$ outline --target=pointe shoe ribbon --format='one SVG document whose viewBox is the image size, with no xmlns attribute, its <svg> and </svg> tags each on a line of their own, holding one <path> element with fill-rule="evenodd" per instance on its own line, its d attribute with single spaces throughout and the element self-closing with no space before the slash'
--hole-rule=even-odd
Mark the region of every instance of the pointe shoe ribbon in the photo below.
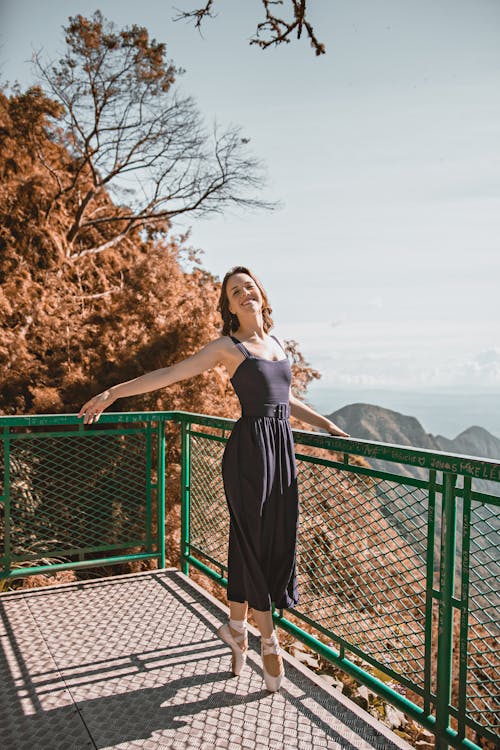
<svg viewBox="0 0 500 750">
<path fill-rule="evenodd" d="M 217 631 L 218 636 L 231 647 L 232 653 L 232 671 L 235 676 L 239 676 L 246 663 L 248 648 L 246 627 L 244 632 L 236 635 L 233 634 L 228 623 L 224 623 Z"/>
<path fill-rule="evenodd" d="M 265 638 L 261 638 L 261 653 L 264 676 L 266 687 L 269 691 L 274 692 L 278 690 L 281 684 L 284 674 L 284 670 L 279 643 L 275 631 L 270 638 L 272 639 L 271 643 L 267 642 Z M 280 670 L 278 675 L 273 675 L 268 672 L 266 668 L 265 657 L 270 655 L 277 657 L 273 660 L 279 665 Z"/>
</svg>

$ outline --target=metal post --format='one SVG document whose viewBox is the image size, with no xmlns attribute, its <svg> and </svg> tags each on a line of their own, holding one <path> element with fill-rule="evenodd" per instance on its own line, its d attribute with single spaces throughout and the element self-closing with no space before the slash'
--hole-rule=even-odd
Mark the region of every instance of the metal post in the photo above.
<svg viewBox="0 0 500 750">
<path fill-rule="evenodd" d="M 7 425 L 3 431 L 4 475 L 4 484 L 2 492 L 3 496 L 2 498 L 4 510 L 4 548 L 5 562 L 4 569 L 0 571 L 3 577 L 8 576 L 11 571 L 11 514 L 10 491 L 10 429 Z"/>
<path fill-rule="evenodd" d="M 181 444 L 181 532 L 180 545 L 181 543 L 180 555 L 181 569 L 184 574 L 189 575 L 189 563 L 186 559 L 190 551 L 189 545 L 190 541 L 190 438 L 190 423 L 182 421 Z"/>
<path fill-rule="evenodd" d="M 443 472 L 443 485 L 441 531 L 440 582 L 439 615 L 438 628 L 436 725 L 436 750 L 448 750 L 449 744 L 445 736 L 449 725 L 449 707 L 451 699 L 452 659 L 453 635 L 453 603 L 455 572 L 456 534 L 456 507 L 454 490 L 457 476 L 451 473 Z"/>
<path fill-rule="evenodd" d="M 152 537 L 152 502 L 151 498 L 152 494 L 152 478 L 151 474 L 152 470 L 152 426 L 149 421 L 146 425 L 146 454 L 145 458 L 146 462 L 146 529 L 146 550 L 149 554 L 153 552 Z"/>
<path fill-rule="evenodd" d="M 460 656 L 458 710 L 458 734 L 460 738 L 465 737 L 467 713 L 467 672 L 468 668 L 467 659 L 468 655 L 469 611 L 470 567 L 471 508 L 471 489 L 472 481 L 471 477 L 464 477 L 463 484 L 463 522 L 461 580 L 461 588 L 460 637 Z"/>
<path fill-rule="evenodd" d="M 157 430 L 157 449 L 158 453 L 157 460 L 157 539 L 159 562 L 159 568 L 164 569 L 166 565 L 165 554 L 165 424 L 163 419 L 159 420 Z"/>
</svg>

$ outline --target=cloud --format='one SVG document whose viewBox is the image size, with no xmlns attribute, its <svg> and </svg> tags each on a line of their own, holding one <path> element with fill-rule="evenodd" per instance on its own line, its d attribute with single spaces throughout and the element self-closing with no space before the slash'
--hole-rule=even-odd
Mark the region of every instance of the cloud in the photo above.
<svg viewBox="0 0 500 750">
<path fill-rule="evenodd" d="M 369 300 L 367 300 L 366 305 L 369 307 L 373 307 L 378 309 L 382 309 L 383 305 L 383 300 L 381 296 L 377 296 Z"/>
<path fill-rule="evenodd" d="M 500 346 L 482 350 L 472 357 L 461 363 L 457 369 L 452 375 L 453 380 L 459 383 L 474 384 L 488 386 L 500 386 Z"/>
<path fill-rule="evenodd" d="M 391 320 L 352 320 L 344 317 L 328 323 L 297 322 L 280 325 L 278 335 L 296 340 L 309 363 L 323 374 L 320 382 L 323 387 L 348 386 L 413 389 L 432 388 L 500 389 L 500 338 L 492 337 L 490 328 L 481 321 L 427 320 L 407 320 L 395 318 Z"/>
<path fill-rule="evenodd" d="M 324 374 L 320 382 L 324 386 L 358 386 L 388 388 L 392 387 L 409 388 L 450 387 L 483 388 L 500 387 L 500 347 L 482 350 L 465 359 L 457 357 L 440 360 L 436 351 L 435 359 L 431 356 L 425 359 L 418 356 L 409 356 L 407 351 L 366 352 L 358 356 L 328 358 L 313 364 Z"/>
</svg>

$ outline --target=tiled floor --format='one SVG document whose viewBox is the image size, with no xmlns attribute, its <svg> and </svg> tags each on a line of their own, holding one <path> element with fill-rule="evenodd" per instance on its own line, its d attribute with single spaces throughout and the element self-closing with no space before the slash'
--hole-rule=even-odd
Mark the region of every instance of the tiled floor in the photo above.
<svg viewBox="0 0 500 750">
<path fill-rule="evenodd" d="M 285 653 L 286 676 L 278 693 L 268 693 L 264 685 L 256 632 L 252 629 L 247 667 L 238 679 L 231 674 L 230 648 L 216 637 L 216 628 L 227 619 L 226 609 L 176 568 L 65 585 L 0 594 L 0 747 L 9 750 L 63 750 L 144 748 L 150 750 L 197 748 L 203 750 L 276 749 L 283 750 L 333 748 L 392 750 L 411 747 L 336 690 L 321 686 L 319 678 Z"/>
</svg>

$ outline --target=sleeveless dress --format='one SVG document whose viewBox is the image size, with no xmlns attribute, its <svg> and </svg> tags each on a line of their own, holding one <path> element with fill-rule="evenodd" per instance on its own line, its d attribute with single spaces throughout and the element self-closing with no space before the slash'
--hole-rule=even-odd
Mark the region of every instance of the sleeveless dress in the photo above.
<svg viewBox="0 0 500 750">
<path fill-rule="evenodd" d="M 245 357 L 230 380 L 242 406 L 242 415 L 236 422 L 225 447 L 222 459 L 222 472 L 225 494 L 230 516 L 227 597 L 229 601 L 248 602 L 249 606 L 260 611 L 270 610 L 273 602 L 276 609 L 293 608 L 299 601 L 296 568 L 296 553 L 299 507 L 296 464 L 293 437 L 289 419 L 289 391 L 291 380 L 291 368 L 288 358 L 273 361 L 255 356 L 237 339 L 230 337 Z"/>
</svg>

